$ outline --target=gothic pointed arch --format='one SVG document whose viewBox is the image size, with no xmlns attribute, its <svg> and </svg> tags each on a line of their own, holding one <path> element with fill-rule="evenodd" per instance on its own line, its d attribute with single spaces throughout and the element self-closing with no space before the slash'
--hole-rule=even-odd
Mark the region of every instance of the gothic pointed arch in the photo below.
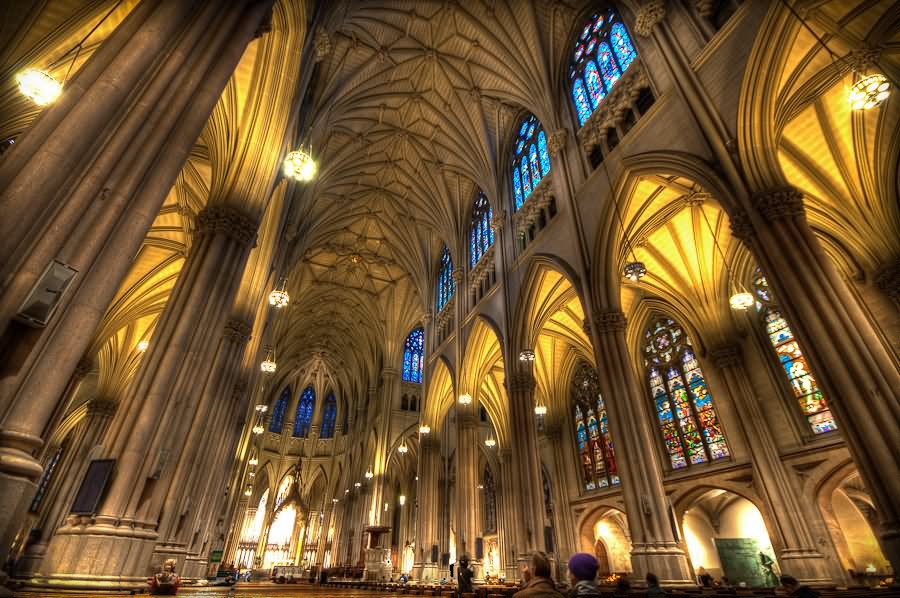
<svg viewBox="0 0 900 598">
<path fill-rule="evenodd" d="M 402 377 L 403 381 L 417 383 L 421 384 L 423 380 L 424 358 L 424 329 L 420 326 L 412 330 L 407 337 L 404 346 Z"/>
<path fill-rule="evenodd" d="M 294 424 L 293 436 L 303 438 L 307 437 L 309 433 L 312 421 L 316 401 L 315 391 L 312 385 L 308 385 L 303 392 L 298 401 Z"/>
<path fill-rule="evenodd" d="M 474 267 L 494 242 L 494 232 L 491 225 L 492 213 L 491 205 L 483 191 L 479 191 L 473 203 L 469 234 L 469 266 Z"/>
<path fill-rule="evenodd" d="M 322 422 L 319 437 L 325 439 L 334 437 L 335 427 L 337 412 L 337 403 L 334 391 L 329 391 L 326 396 L 323 408 Z"/>
<path fill-rule="evenodd" d="M 547 138 L 543 126 L 534 114 L 529 114 L 519 124 L 512 149 L 511 178 L 515 207 L 518 211 L 544 177 L 549 174 L 551 166 L 547 144 Z"/>
<path fill-rule="evenodd" d="M 437 311 L 442 310 L 450 300 L 454 294 L 453 265 L 452 257 L 446 243 L 442 250 L 439 265 L 438 276 L 436 288 L 436 303 Z"/>
<path fill-rule="evenodd" d="M 274 433 L 281 433 L 284 423 L 284 418 L 288 403 L 291 397 L 291 390 L 289 386 L 286 386 L 279 397 L 275 402 L 272 409 L 268 430 Z"/>
</svg>

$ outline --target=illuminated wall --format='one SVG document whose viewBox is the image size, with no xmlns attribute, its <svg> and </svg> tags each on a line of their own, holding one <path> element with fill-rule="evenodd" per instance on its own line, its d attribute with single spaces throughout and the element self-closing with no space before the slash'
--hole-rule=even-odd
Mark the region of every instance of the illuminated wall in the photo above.
<svg viewBox="0 0 900 598">
<path fill-rule="evenodd" d="M 833 505 L 834 513 L 844 537 L 852 562 L 844 564 L 846 568 L 862 573 L 868 568 L 874 567 L 877 573 L 882 574 L 887 573 L 888 564 L 867 521 L 842 490 L 838 489 L 833 493 Z"/>
</svg>

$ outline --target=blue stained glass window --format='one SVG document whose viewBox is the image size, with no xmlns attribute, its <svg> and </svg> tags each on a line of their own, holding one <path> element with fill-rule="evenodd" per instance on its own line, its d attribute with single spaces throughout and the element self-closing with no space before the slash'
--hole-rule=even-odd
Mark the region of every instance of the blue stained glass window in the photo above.
<svg viewBox="0 0 900 598">
<path fill-rule="evenodd" d="M 439 312 L 444 307 L 453 295 L 454 291 L 454 284 L 452 279 L 453 269 L 453 265 L 449 250 L 445 244 L 443 249 L 441 258 L 437 289 L 437 307 Z"/>
<path fill-rule="evenodd" d="M 475 200 L 472 211 L 470 235 L 470 266 L 473 268 L 493 243 L 493 231 L 490 224 L 492 213 L 490 204 L 483 192 L 479 192 Z"/>
<path fill-rule="evenodd" d="M 580 125 L 584 125 L 590 116 L 624 72 L 635 60 L 637 53 L 625 26 L 614 10 L 609 10 L 605 18 L 600 15 L 592 15 L 583 29 L 573 51 L 570 67 L 571 93 Z M 590 104 L 590 108 L 586 109 L 584 100 L 585 95 Z"/>
<path fill-rule="evenodd" d="M 546 136 L 543 130 L 541 130 L 538 135 L 538 149 L 543 176 L 545 176 L 549 173 L 551 166 L 547 145 Z"/>
<path fill-rule="evenodd" d="M 424 332 L 423 328 L 419 327 L 410 332 L 405 342 L 402 379 L 407 382 L 422 383 L 422 378 L 424 359 Z"/>
<path fill-rule="evenodd" d="M 515 150 L 512 160 L 513 190 L 517 209 L 521 207 L 533 190 L 550 170 L 550 164 L 549 155 L 546 150 L 546 136 L 542 126 L 533 114 L 525 118 L 519 129 L 519 135 L 514 146 Z"/>
<path fill-rule="evenodd" d="M 283 425 L 286 408 L 291 396 L 291 391 L 289 387 L 286 387 L 282 392 L 279 398 L 274 404 L 268 430 L 274 433 L 281 433 Z"/>
<path fill-rule="evenodd" d="M 312 386 L 308 386 L 302 393 L 298 403 L 294 425 L 293 436 L 304 438 L 308 436 L 312 420 L 315 403 L 315 392 Z"/>
<path fill-rule="evenodd" d="M 596 108 L 601 100 L 605 97 L 606 93 L 605 89 L 601 83 L 599 74 L 595 62 L 592 60 L 588 61 L 584 71 L 589 95 L 593 107 Z"/>
<path fill-rule="evenodd" d="M 576 440 L 585 489 L 590 490 L 608 487 L 619 483 L 612 439 L 610 433 L 606 408 L 599 389 L 599 378 L 595 370 L 583 362 L 576 370 L 571 381 L 571 392 L 574 409 Z"/>
<path fill-rule="evenodd" d="M 323 407 L 323 411 L 320 438 L 331 438 L 334 436 L 337 411 L 337 407 L 336 398 L 333 392 L 329 392 L 325 399 Z"/>
<path fill-rule="evenodd" d="M 580 125 L 584 124 L 590 116 L 592 112 L 592 107 L 589 102 L 586 90 L 585 89 L 584 84 L 580 77 L 575 77 L 575 80 L 573 84 L 572 94 L 578 115 Z"/>
</svg>

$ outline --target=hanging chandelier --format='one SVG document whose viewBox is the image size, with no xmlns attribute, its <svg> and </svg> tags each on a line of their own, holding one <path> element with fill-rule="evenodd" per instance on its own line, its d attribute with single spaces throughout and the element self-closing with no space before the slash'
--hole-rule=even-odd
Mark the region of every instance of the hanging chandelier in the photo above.
<svg viewBox="0 0 900 598">
<path fill-rule="evenodd" d="M 399 504 L 400 506 L 404 506 L 406 502 L 406 496 L 404 495 L 400 495 L 399 498 Z"/>
<path fill-rule="evenodd" d="M 466 393 L 459 395 L 458 402 L 462 405 L 468 405 L 472 403 L 473 399 L 471 395 L 467 393 Z"/>
<path fill-rule="evenodd" d="M 149 345 L 149 340 L 145 339 L 142 340 L 138 342 L 137 347 L 136 347 L 138 351 L 143 353 L 144 352 L 148 349 Z"/>
<path fill-rule="evenodd" d="M 354 485 L 354 487 L 359 488 L 362 486 L 361 482 L 355 482 Z"/>
<path fill-rule="evenodd" d="M 494 439 L 492 435 L 489 435 L 485 440 L 484 442 L 485 446 L 489 448 L 493 448 L 495 447 L 497 443 L 495 439 Z"/>
<path fill-rule="evenodd" d="M 546 414 L 548 410 L 546 406 L 540 403 L 538 403 L 534 408 L 534 413 L 537 415 L 542 416 Z"/>
<path fill-rule="evenodd" d="M 275 350 L 271 349 L 267 351 L 266 357 L 260 365 L 261 371 L 265 373 L 275 373 L 277 366 L 275 359 L 274 351 Z"/>
<path fill-rule="evenodd" d="M 424 424 L 420 426 L 419 431 L 420 435 L 425 435 L 430 434 L 431 430 L 430 426 L 426 425 L 428 424 Z"/>
<path fill-rule="evenodd" d="M 741 291 L 731 295 L 729 302 L 732 309 L 739 311 L 744 311 L 753 305 L 755 301 L 753 295 L 750 293 L 745 291 Z"/>
<path fill-rule="evenodd" d="M 885 76 L 880 74 L 873 74 L 864 77 L 855 83 L 851 88 L 849 92 L 848 100 L 853 110 L 867 110 L 877 106 L 887 99 L 890 94 L 890 84 Z"/>
<path fill-rule="evenodd" d="M 309 152 L 302 146 L 299 150 L 292 151 L 287 155 L 283 163 L 283 171 L 286 176 L 300 182 L 308 182 L 314 179 L 317 171 L 317 167 L 316 163 Z"/>
<path fill-rule="evenodd" d="M 39 106 L 45 106 L 55 101 L 61 93 L 62 89 L 62 84 L 45 71 L 33 68 L 29 68 L 17 74 L 15 78 L 16 82 L 21 93 Z"/>
<path fill-rule="evenodd" d="M 632 282 L 638 282 L 641 278 L 647 274 L 647 268 L 643 262 L 635 260 L 627 263 L 622 270 L 625 277 Z"/>
<path fill-rule="evenodd" d="M 519 357 L 519 361 L 527 363 L 533 363 L 535 360 L 535 353 L 532 349 L 527 349 L 520 352 Z"/>
<path fill-rule="evenodd" d="M 263 433 L 264 429 L 262 425 L 258 423 L 254 426 L 253 425 L 252 431 L 254 435 L 259 435 Z"/>
<path fill-rule="evenodd" d="M 269 303 L 276 308 L 282 308 L 287 306 L 290 301 L 290 296 L 286 289 L 286 279 L 282 279 L 280 288 L 273 289 L 269 295 Z"/>
<path fill-rule="evenodd" d="M 404 440 L 398 448 L 398 452 L 402 454 L 406 454 L 409 450 L 405 442 Z"/>
<path fill-rule="evenodd" d="M 374 474 L 371 470 L 367 470 L 364 475 L 365 478 L 368 479 L 372 479 L 374 476 Z"/>
<path fill-rule="evenodd" d="M 256 456 L 254 455 L 253 457 L 252 455 L 248 461 L 248 465 L 252 466 L 256 466 L 258 464 L 258 460 Z"/>
<path fill-rule="evenodd" d="M 249 485 L 245 488 L 244 495 L 249 497 L 250 496 L 252 495 L 252 487 L 253 486 Z"/>
</svg>

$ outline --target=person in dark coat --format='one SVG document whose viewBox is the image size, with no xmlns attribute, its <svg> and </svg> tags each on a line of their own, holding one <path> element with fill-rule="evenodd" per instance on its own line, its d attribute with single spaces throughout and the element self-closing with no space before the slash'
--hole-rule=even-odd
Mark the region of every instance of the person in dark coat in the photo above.
<svg viewBox="0 0 900 598">
<path fill-rule="evenodd" d="M 788 575 L 782 575 L 780 578 L 781 585 L 783 586 L 790 596 L 798 598 L 819 598 L 820 594 L 808 586 L 799 584 L 798 580 L 792 576 Z"/>
<path fill-rule="evenodd" d="M 569 593 L 570 598 L 577 598 L 600 597 L 601 593 L 599 588 L 596 583 L 596 578 L 599 566 L 597 559 L 592 554 L 586 553 L 576 553 L 569 558 L 568 565 L 568 575 L 570 584 L 572 587 Z"/>
<path fill-rule="evenodd" d="M 562 594 L 555 589 L 555 584 L 551 578 L 551 568 L 549 560 L 546 554 L 542 552 L 533 552 L 522 571 L 523 579 L 525 586 L 513 595 L 513 598 L 564 598 Z"/>
<path fill-rule="evenodd" d="M 467 556 L 462 556 L 459 561 L 458 574 L 458 593 L 460 596 L 464 593 L 473 593 L 472 579 L 474 572 L 469 567 L 469 561 Z"/>
</svg>

